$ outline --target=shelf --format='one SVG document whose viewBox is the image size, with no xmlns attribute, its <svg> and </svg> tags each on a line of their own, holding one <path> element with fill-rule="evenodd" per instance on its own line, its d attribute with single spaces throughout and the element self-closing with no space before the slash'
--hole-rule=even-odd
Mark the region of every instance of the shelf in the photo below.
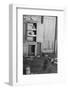
<svg viewBox="0 0 68 90">
<path fill-rule="evenodd" d="M 27 31 L 27 36 L 36 36 L 37 32 L 35 31 L 29 31 L 31 30 Z"/>
<path fill-rule="evenodd" d="M 36 42 L 36 37 L 32 37 L 28 36 L 27 39 L 29 41 Z"/>
<path fill-rule="evenodd" d="M 27 31 L 37 31 L 37 29 L 27 29 Z"/>
<path fill-rule="evenodd" d="M 38 35 L 27 35 L 27 37 L 36 37 Z"/>
</svg>

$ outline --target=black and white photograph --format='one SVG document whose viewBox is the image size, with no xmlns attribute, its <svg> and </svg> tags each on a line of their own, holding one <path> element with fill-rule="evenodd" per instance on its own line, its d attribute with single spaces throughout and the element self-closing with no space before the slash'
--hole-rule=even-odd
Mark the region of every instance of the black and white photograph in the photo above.
<svg viewBox="0 0 68 90">
<path fill-rule="evenodd" d="M 57 43 L 58 39 L 57 41 L 57 25 L 58 27 L 57 23 L 58 25 L 57 21 L 58 23 L 58 18 L 57 16 L 39 15 L 26 15 L 26 14 L 22 16 L 23 18 L 23 41 L 22 39 L 23 43 L 22 41 L 23 45 L 23 66 L 22 64 L 23 68 L 23 75 L 41 74 L 47 74 L 58 73 L 58 63 L 57 56 L 58 58 L 57 47 L 58 49 Z"/>
<path fill-rule="evenodd" d="M 65 33 L 63 29 L 64 29 L 64 10 L 62 9 L 48 8 L 48 9 L 40 7 L 41 8 L 31 7 L 24 7 L 21 5 L 12 5 L 11 9 L 10 7 L 10 11 L 12 10 L 12 13 L 10 12 L 10 35 L 9 33 L 10 39 L 10 59 L 9 64 L 10 68 L 9 70 L 13 72 L 9 73 L 9 82 L 14 85 L 25 85 L 48 84 L 63 82 L 65 73 L 63 72 L 67 69 L 63 68 L 67 65 L 65 65 L 65 60 L 67 60 L 63 57 L 67 54 L 64 54 L 64 48 L 65 48 L 64 44 L 65 40 L 64 33 Z M 11 53 L 12 51 L 12 55 Z"/>
<path fill-rule="evenodd" d="M 17 88 L 21 90 L 37 90 L 35 89 L 42 90 L 40 89 L 47 90 L 68 90 L 68 69 L 67 71 L 68 65 L 68 4 L 68 0 L 9 0 L 0 0 L 0 14 L 0 40 L 0 65 L 0 90 L 5 90 L 3 89 L 10 90 L 17 90 Z"/>
</svg>

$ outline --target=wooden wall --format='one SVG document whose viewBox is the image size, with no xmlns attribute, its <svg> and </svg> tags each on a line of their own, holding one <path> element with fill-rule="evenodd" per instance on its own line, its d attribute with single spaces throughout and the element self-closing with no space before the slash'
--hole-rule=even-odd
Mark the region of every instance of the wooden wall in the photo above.
<svg viewBox="0 0 68 90">
<path fill-rule="evenodd" d="M 54 50 L 54 46 L 55 44 L 54 45 L 55 39 L 55 32 L 56 28 L 55 30 L 56 24 L 56 17 L 50 16 L 44 16 L 43 19 L 43 23 L 41 23 L 41 16 L 38 17 L 38 16 L 34 16 L 34 21 L 35 20 L 37 20 L 37 42 L 40 42 L 41 44 L 41 52 L 45 52 L 43 53 L 48 52 L 53 52 Z M 27 47 L 28 49 L 27 44 L 27 42 L 25 42 L 24 45 L 24 55 L 25 53 L 27 56 L 28 52 L 27 54 L 28 50 Z M 24 27 L 24 32 L 26 29 L 26 27 Z M 23 34 L 25 35 L 25 33 Z M 23 37 L 25 38 L 25 36 Z M 36 17 L 36 19 L 35 18 Z"/>
</svg>

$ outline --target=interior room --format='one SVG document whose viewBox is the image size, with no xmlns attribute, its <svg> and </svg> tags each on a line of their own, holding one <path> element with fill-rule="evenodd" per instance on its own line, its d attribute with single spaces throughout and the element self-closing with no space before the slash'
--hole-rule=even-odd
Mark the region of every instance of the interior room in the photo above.
<svg viewBox="0 0 68 90">
<path fill-rule="evenodd" d="M 57 69 L 57 16 L 50 16 L 34 15 L 23 15 L 23 73 L 24 75 L 39 74 L 57 73 L 58 72 Z"/>
</svg>

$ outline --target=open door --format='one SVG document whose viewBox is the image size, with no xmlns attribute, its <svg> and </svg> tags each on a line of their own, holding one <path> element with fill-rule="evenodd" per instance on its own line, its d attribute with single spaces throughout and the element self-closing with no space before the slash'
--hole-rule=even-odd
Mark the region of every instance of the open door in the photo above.
<svg viewBox="0 0 68 90">
<path fill-rule="evenodd" d="M 35 56 L 35 45 L 29 45 L 28 48 L 28 56 Z"/>
</svg>

